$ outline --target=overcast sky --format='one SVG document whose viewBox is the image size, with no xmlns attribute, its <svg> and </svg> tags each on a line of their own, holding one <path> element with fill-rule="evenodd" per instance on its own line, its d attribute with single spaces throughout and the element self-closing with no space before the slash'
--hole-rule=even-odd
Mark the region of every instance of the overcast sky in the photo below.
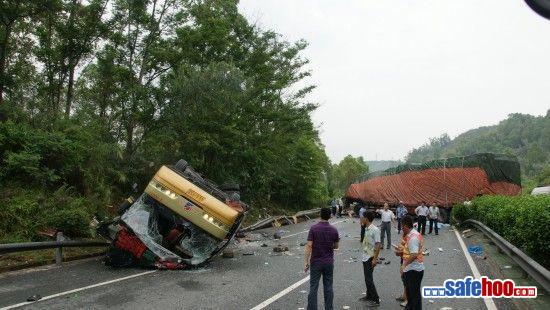
<svg viewBox="0 0 550 310">
<path fill-rule="evenodd" d="M 265 29 L 271 29 L 281 34 L 288 40 L 305 39 L 310 44 L 303 55 L 311 61 L 308 67 L 313 75 L 309 82 L 319 86 L 308 99 L 321 105 L 313 116 L 315 123 L 320 126 L 321 138 L 332 161 L 338 161 L 348 154 L 374 160 L 403 158 L 411 148 L 424 144 L 428 139 L 446 132 L 453 138 L 466 130 L 496 123 L 515 112 L 544 115 L 550 107 L 550 20 L 543 19 L 525 5 L 523 0 L 348 0 L 241 0 L 240 10 L 249 20 Z"/>
</svg>

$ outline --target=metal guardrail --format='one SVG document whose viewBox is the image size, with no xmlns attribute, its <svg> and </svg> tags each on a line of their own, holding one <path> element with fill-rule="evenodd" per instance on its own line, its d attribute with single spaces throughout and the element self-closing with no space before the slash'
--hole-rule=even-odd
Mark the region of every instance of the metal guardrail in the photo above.
<svg viewBox="0 0 550 310">
<path fill-rule="evenodd" d="M 47 249 L 56 249 L 55 259 L 56 265 L 60 266 L 62 263 L 62 249 L 68 247 L 94 247 L 109 246 L 110 243 L 103 241 L 72 240 L 65 240 L 62 233 L 58 232 L 56 237 L 57 241 L 36 242 L 16 243 L 0 244 L 0 255 L 17 252 L 38 250 Z"/>
<path fill-rule="evenodd" d="M 278 216 L 272 216 L 261 220 L 253 224 L 242 229 L 245 232 L 254 230 L 264 228 L 272 224 L 277 221 L 282 220 L 286 221 L 288 224 L 292 224 L 291 217 L 296 222 L 298 218 L 304 217 L 308 219 L 308 220 L 320 212 L 320 207 L 315 209 L 305 210 L 297 212 L 295 215 L 291 216 L 280 215 Z"/>
<path fill-rule="evenodd" d="M 61 266 L 62 264 L 62 249 L 69 247 L 94 247 L 109 246 L 110 242 L 100 241 L 72 240 L 65 240 L 62 233 L 58 232 L 56 236 L 56 241 L 36 242 L 18 243 L 0 244 L 0 255 L 17 252 L 29 251 L 47 249 L 56 249 L 55 259 L 56 265 Z M 245 231 L 249 231 L 266 227 L 276 221 L 283 220 L 289 224 L 293 223 L 292 219 L 296 220 L 301 217 L 305 217 L 309 220 L 311 217 L 320 212 L 320 208 L 307 210 L 297 212 L 294 216 L 272 216 L 266 219 L 261 220 L 241 230 Z"/>
<path fill-rule="evenodd" d="M 484 224 L 478 221 L 469 219 L 463 223 L 472 224 L 476 226 L 484 233 L 506 254 L 510 257 L 530 276 L 543 287 L 546 291 L 550 293 L 550 271 L 535 261 L 515 246 L 506 240 Z"/>
</svg>

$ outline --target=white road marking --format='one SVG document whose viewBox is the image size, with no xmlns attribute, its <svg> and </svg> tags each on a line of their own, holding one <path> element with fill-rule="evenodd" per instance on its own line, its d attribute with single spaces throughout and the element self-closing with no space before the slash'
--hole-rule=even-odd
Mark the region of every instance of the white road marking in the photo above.
<svg viewBox="0 0 550 310">
<path fill-rule="evenodd" d="M 251 309 L 252 310 L 260 310 L 266 307 L 275 301 L 292 291 L 306 282 L 309 281 L 310 277 L 309 274 L 308 276 L 301 280 L 293 284 L 280 292 L 259 304 Z"/>
<path fill-rule="evenodd" d="M 479 279 L 481 278 L 481 275 L 471 256 L 467 250 L 466 246 L 463 240 L 458 232 L 458 230 L 455 226 L 454 231 L 454 232 L 458 240 L 462 250 L 465 256 L 469 266 L 472 271 L 474 278 Z M 483 298 L 483 300 L 488 310 L 497 310 L 497 308 L 492 298 Z"/>
<path fill-rule="evenodd" d="M 159 270 L 151 270 L 153 271 L 148 271 L 128 276 L 107 281 L 75 289 L 55 294 L 43 297 L 39 300 L 35 302 L 24 302 L 17 304 L 11 305 L 6 307 L 0 308 L 2 310 L 12 309 L 39 302 L 70 294 L 81 291 L 110 284 L 141 276 L 153 273 Z"/>
<path fill-rule="evenodd" d="M 282 239 L 288 238 L 290 237 L 304 233 L 310 232 L 308 231 L 310 230 L 305 230 L 303 231 L 289 235 L 287 235 L 280 238 Z M 335 225 L 345 221 L 346 220 L 341 220 L 339 221 L 337 221 L 330 224 Z"/>
<path fill-rule="evenodd" d="M 128 276 L 107 281 L 71 290 L 43 297 L 39 300 L 34 302 L 24 302 L 0 308 L 0 310 L 5 310 L 12 309 L 39 302 L 70 294 L 93 288 L 102 286 L 118 282 L 137 277 L 153 273 L 159 270 L 152 270 Z M 291 291 L 305 282 L 309 280 L 309 276 L 294 284 L 288 288 L 252 309 L 261 309 L 270 304 L 274 301 Z M 280 239 L 288 238 L 296 235 L 304 233 L 308 230 L 285 236 Z M 330 223 L 334 225 L 345 221 L 346 220 L 341 220 L 332 223 Z"/>
<path fill-rule="evenodd" d="M 262 309 L 266 307 L 275 301 L 292 291 L 306 282 L 309 281 L 310 277 L 309 274 L 308 276 L 301 280 L 293 284 L 280 292 L 251 309 L 252 310 L 258 310 Z M 285 236 L 284 235 L 281 239 L 287 238 L 304 233 L 308 232 L 309 231 L 307 230 L 301 232 Z M 343 222 L 346 220 L 341 220 L 332 223 L 330 224 L 335 225 Z"/>
</svg>

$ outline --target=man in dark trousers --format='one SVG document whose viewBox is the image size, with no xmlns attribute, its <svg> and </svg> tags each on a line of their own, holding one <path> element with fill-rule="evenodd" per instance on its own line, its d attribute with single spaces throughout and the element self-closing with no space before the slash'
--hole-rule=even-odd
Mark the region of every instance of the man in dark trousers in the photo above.
<svg viewBox="0 0 550 310">
<path fill-rule="evenodd" d="M 331 216 L 331 210 L 328 208 L 321 208 L 321 220 L 310 228 L 307 241 L 304 258 L 304 272 L 310 271 L 310 288 L 308 298 L 307 310 L 317 310 L 317 295 L 320 278 L 323 277 L 324 304 L 326 310 L 333 310 L 333 296 L 334 298 L 333 288 L 334 250 L 339 248 L 339 235 L 337 229 L 328 222 Z"/>
<path fill-rule="evenodd" d="M 423 252 L 424 246 L 423 236 L 413 228 L 413 221 L 411 217 L 407 215 L 402 220 L 404 238 L 403 250 L 401 255 L 403 260 L 401 268 L 401 272 L 405 286 L 407 301 L 405 308 L 407 310 L 421 310 L 422 308 L 421 283 L 424 275 Z"/>
<path fill-rule="evenodd" d="M 380 301 L 373 279 L 373 271 L 378 262 L 378 257 L 381 247 L 380 236 L 381 238 L 380 230 L 373 224 L 374 218 L 374 212 L 370 211 L 367 211 L 363 219 L 363 220 L 366 225 L 366 229 L 362 246 L 363 254 L 362 259 L 366 288 L 366 296 L 362 297 L 361 300 L 365 301 L 368 307 L 375 307 L 380 306 Z"/>
<path fill-rule="evenodd" d="M 418 232 L 421 232 L 422 235 L 426 234 L 425 233 L 426 224 L 428 212 L 429 210 L 425 202 L 421 202 L 423 203 L 415 209 L 415 212 L 418 218 Z"/>
</svg>

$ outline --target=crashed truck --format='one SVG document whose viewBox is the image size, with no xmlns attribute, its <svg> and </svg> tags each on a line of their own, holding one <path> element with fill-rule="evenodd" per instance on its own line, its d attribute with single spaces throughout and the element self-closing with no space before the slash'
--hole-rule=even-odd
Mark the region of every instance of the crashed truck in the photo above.
<svg viewBox="0 0 550 310">
<path fill-rule="evenodd" d="M 178 269 L 202 265 L 222 251 L 228 244 L 239 228 L 248 209 L 247 205 L 241 202 L 237 186 L 230 187 L 223 191 L 214 184 L 193 170 L 183 159 L 172 166 L 162 166 L 147 185 L 143 193 L 135 201 L 129 197 L 118 209 L 119 216 L 110 221 L 102 223 L 96 228 L 99 234 L 112 242 L 105 255 L 105 265 L 117 267 L 139 266 L 165 269 Z"/>
<path fill-rule="evenodd" d="M 452 205 L 470 200 L 477 196 L 484 195 L 502 195 L 513 196 L 521 194 L 521 186 L 520 165 L 516 157 L 502 154 L 484 153 L 474 154 L 474 155 L 433 160 L 422 164 L 406 164 L 385 170 L 367 174 L 349 186 L 345 195 L 347 204 L 355 203 L 370 206 L 380 206 L 387 202 L 394 207 L 400 200 L 408 209 L 410 214 L 414 214 L 414 208 L 424 202 L 431 205 L 435 204 L 439 206 L 444 220 L 448 221 Z"/>
</svg>

